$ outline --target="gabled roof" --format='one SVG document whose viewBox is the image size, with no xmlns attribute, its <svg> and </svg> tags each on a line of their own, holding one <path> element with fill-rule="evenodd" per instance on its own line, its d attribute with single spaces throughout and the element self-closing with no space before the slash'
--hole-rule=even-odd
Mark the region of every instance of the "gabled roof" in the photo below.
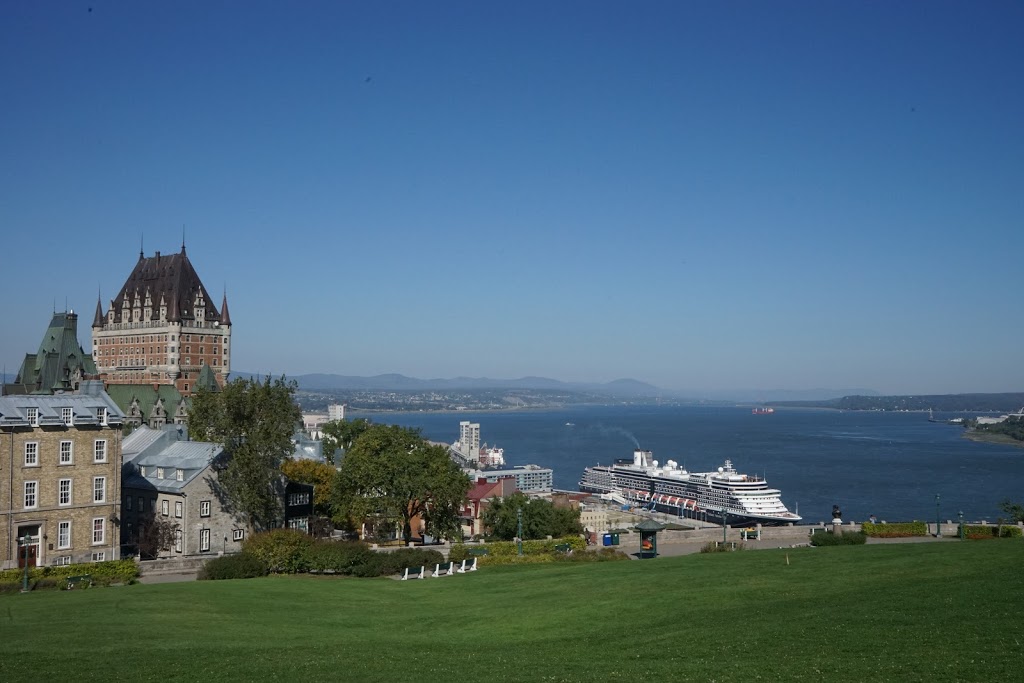
<svg viewBox="0 0 1024 683">
<path fill-rule="evenodd" d="M 73 390 L 75 381 L 89 375 L 95 375 L 97 371 L 91 355 L 85 352 L 77 337 L 77 315 L 73 312 L 60 312 L 54 314 L 36 353 L 26 355 L 13 385 L 5 385 L 5 394 L 44 394 Z"/>
<path fill-rule="evenodd" d="M 193 390 L 197 393 L 200 389 L 208 391 L 215 392 L 220 391 L 220 386 L 217 382 L 215 374 L 210 365 L 203 364 L 197 377 L 193 385 Z"/>
<path fill-rule="evenodd" d="M 126 297 L 129 303 L 129 307 L 133 307 L 137 297 L 144 305 L 148 293 L 153 309 L 159 309 L 162 301 L 168 307 L 167 316 L 168 321 L 185 321 L 194 319 L 193 303 L 197 294 L 201 294 L 205 305 L 205 321 L 227 325 L 231 323 L 217 310 L 213 301 L 188 258 L 183 244 L 180 253 L 162 256 L 158 251 L 154 257 L 146 257 L 141 253 L 135 267 L 111 304 L 115 313 L 121 310 Z"/>
</svg>

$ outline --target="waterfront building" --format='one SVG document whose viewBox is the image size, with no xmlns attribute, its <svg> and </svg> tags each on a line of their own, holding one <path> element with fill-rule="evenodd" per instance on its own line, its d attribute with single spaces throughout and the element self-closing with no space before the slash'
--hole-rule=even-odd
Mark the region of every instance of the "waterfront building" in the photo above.
<svg viewBox="0 0 1024 683">
<path fill-rule="evenodd" d="M 230 356 L 231 322 L 225 293 L 219 310 L 191 264 L 183 244 L 178 254 L 146 256 L 141 252 L 134 268 L 106 311 L 98 300 L 92 327 L 92 358 L 101 377 L 109 384 L 172 385 L 184 398 L 192 394 L 204 366 L 209 366 L 218 386 L 224 385 L 230 372 Z"/>
<path fill-rule="evenodd" d="M 83 381 L 79 393 L 0 397 L 0 452 L 6 453 L 6 473 L 0 479 L 0 565 L 4 569 L 23 566 L 59 565 L 119 559 L 120 544 L 121 490 L 120 483 L 122 414 L 98 382 Z"/>
<path fill-rule="evenodd" d="M 328 407 L 328 421 L 341 421 L 345 419 L 345 410 L 346 408 L 345 404 L 330 404 Z"/>
<path fill-rule="evenodd" d="M 545 468 L 532 464 L 528 464 L 502 470 L 475 470 L 470 472 L 471 479 L 478 481 L 482 479 L 492 483 L 504 478 L 514 479 L 517 489 L 524 492 L 541 491 L 551 491 L 553 487 L 553 469 Z"/>
<path fill-rule="evenodd" d="M 478 460 L 481 445 L 480 436 L 480 424 L 467 421 L 461 421 L 459 425 L 460 429 L 460 434 L 457 449 L 467 460 Z"/>
</svg>

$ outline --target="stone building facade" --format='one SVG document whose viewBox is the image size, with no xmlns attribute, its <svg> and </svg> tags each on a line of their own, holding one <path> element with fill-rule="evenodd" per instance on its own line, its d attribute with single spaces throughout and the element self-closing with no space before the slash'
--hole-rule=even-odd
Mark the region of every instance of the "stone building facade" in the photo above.
<svg viewBox="0 0 1024 683">
<path fill-rule="evenodd" d="M 122 413 L 97 382 L 86 382 L 80 394 L 0 396 L 0 553 L 0 566 L 5 569 L 21 566 L 25 561 L 31 566 L 55 565 L 119 559 L 120 542 L 121 492 L 120 483 Z"/>
<path fill-rule="evenodd" d="M 231 340 L 231 322 L 225 293 L 219 310 L 187 257 L 184 243 L 179 254 L 146 256 L 142 253 L 124 285 L 105 311 L 98 300 L 92 327 L 92 358 L 101 377 L 109 384 L 173 385 L 182 396 L 190 396 L 204 366 L 209 366 L 219 386 L 223 386 L 230 372 Z"/>
</svg>

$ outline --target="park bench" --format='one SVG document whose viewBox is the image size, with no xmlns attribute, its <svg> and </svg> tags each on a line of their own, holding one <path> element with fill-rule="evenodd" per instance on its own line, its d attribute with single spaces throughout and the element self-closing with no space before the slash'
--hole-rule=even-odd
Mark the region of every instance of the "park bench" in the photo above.
<svg viewBox="0 0 1024 683">
<path fill-rule="evenodd" d="M 419 567 L 406 567 L 401 580 L 416 579 L 423 579 L 425 574 L 423 565 Z"/>
<path fill-rule="evenodd" d="M 460 567 L 457 571 L 459 573 L 464 573 L 477 570 L 477 557 L 471 557 L 473 558 L 464 559 Z"/>
<path fill-rule="evenodd" d="M 66 579 L 67 585 L 67 589 L 70 590 L 76 587 L 89 587 L 92 583 L 91 575 L 87 574 L 82 575 L 71 576 Z"/>
<path fill-rule="evenodd" d="M 454 563 L 449 561 L 450 562 L 440 563 L 436 564 L 432 577 L 449 576 L 455 574 Z"/>
<path fill-rule="evenodd" d="M 555 552 L 563 554 L 571 554 L 572 550 L 571 545 L 567 543 L 563 544 L 555 544 Z"/>
</svg>

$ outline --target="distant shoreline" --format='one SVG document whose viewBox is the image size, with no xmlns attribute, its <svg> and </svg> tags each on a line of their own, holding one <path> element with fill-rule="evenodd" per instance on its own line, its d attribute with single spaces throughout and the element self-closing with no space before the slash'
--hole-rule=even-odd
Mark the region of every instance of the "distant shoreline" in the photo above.
<svg viewBox="0 0 1024 683">
<path fill-rule="evenodd" d="M 1019 441 L 1002 434 L 995 434 L 983 432 L 979 432 L 975 430 L 964 430 L 963 438 L 976 442 L 993 444 L 998 445 L 1007 445 L 1020 448 L 1024 448 L 1024 441 Z"/>
</svg>

